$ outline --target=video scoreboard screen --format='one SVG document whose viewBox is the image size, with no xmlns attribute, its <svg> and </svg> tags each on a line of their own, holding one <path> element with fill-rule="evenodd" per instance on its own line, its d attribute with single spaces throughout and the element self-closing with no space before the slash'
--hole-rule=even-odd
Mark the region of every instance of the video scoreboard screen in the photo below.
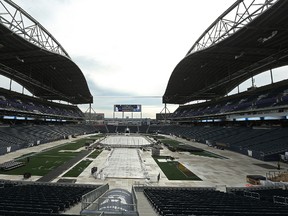
<svg viewBox="0 0 288 216">
<path fill-rule="evenodd" d="M 141 112 L 141 105 L 114 105 L 114 112 Z"/>
</svg>

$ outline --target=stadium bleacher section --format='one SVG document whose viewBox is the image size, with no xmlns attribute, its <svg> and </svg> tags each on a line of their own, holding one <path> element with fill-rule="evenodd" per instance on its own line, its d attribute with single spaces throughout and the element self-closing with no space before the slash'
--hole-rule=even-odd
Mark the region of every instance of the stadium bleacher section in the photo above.
<svg viewBox="0 0 288 216">
<path fill-rule="evenodd" d="M 277 112 L 275 113 L 283 112 L 283 109 L 287 109 L 288 101 L 288 92 L 287 85 L 288 81 L 285 80 L 278 83 L 276 83 L 234 95 L 221 98 L 212 101 L 189 105 L 179 106 L 171 116 L 172 120 L 181 120 L 197 118 L 210 116 L 214 116 L 233 114 L 248 114 L 252 112 Z"/>
<path fill-rule="evenodd" d="M 273 203 L 277 202 L 282 204 L 287 205 L 288 190 L 281 188 L 273 187 L 275 188 L 264 187 L 261 187 L 257 188 L 231 188 L 230 187 L 229 192 L 234 194 L 238 196 L 251 197 L 255 199 L 256 199 Z M 281 199 L 282 197 L 282 201 Z"/>
<path fill-rule="evenodd" d="M 40 184 L 34 183 L 27 183 L 8 181 L 0 181 L 0 215 L 58 215 L 68 209 L 75 205 L 81 201 L 81 197 L 87 193 L 99 187 L 99 185 L 61 184 L 44 183 Z"/>
<path fill-rule="evenodd" d="M 170 116 L 170 121 L 175 125 L 165 126 L 151 126 L 148 131 L 175 135 L 213 146 L 234 151 L 262 160 L 279 160 L 279 154 L 283 154 L 288 151 L 288 146 L 287 142 L 288 138 L 287 133 L 286 115 L 288 108 L 288 103 L 287 96 L 288 92 L 287 88 L 288 80 L 284 80 L 279 82 L 257 88 L 254 88 L 241 93 L 200 103 L 179 106 Z"/>
<path fill-rule="evenodd" d="M 152 125 L 148 126 L 137 126 L 137 130 L 142 131 L 149 134 L 156 133 L 179 136 L 186 139 L 191 140 L 208 145 L 234 151 L 261 160 L 279 160 L 279 154 L 284 154 L 288 149 L 288 127 L 275 127 L 267 128 L 240 126 L 194 125 Z M 7 125 L 0 127 L 0 132 L 1 136 L 0 141 L 0 154 L 3 154 L 14 151 L 19 149 L 67 138 L 70 136 L 75 136 L 94 133 L 96 132 L 107 133 L 117 133 L 120 126 L 104 125 L 70 124 L 47 124 L 45 125 L 21 125 L 7 126 Z M 128 128 L 126 126 L 121 129 Z"/>
<path fill-rule="evenodd" d="M 97 131 L 97 128 L 92 125 L 80 124 L 62 124 L 56 125 L 58 124 L 34 125 L 24 125 L 12 125 L 11 126 L 7 125 L 0 127 L 0 136 L 1 134 L 0 143 L 0 155 L 20 149 L 55 141 L 62 139 L 68 138 L 70 136 L 75 136 L 94 133 Z"/>
<path fill-rule="evenodd" d="M 177 187 L 173 188 L 158 187 L 150 188 L 148 187 L 143 190 L 145 195 L 159 215 L 167 216 L 174 215 L 288 215 L 288 208 L 286 205 L 274 203 L 264 200 L 254 199 L 250 197 L 238 196 L 234 194 L 221 192 L 211 188 L 181 188 Z"/>
<path fill-rule="evenodd" d="M 17 116 L 33 117 L 39 118 L 43 117 L 50 118 L 60 118 L 68 120 L 83 120 L 84 115 L 80 109 L 76 106 L 70 105 L 66 105 L 58 103 L 46 101 L 41 99 L 25 95 L 15 92 L 7 90 L 0 88 L 0 111 L 2 115 Z"/>
<path fill-rule="evenodd" d="M 173 126 L 168 125 L 164 126 L 150 126 L 149 131 L 154 132 L 170 135 L 170 134 L 191 140 L 193 140 L 206 145 L 208 144 L 212 146 L 219 147 L 230 150 L 253 157 L 260 160 L 279 160 L 279 154 L 288 151 L 288 128 L 284 128 L 278 127 L 268 129 L 264 128 L 239 126 L 230 127 L 224 126 L 199 126 L 175 125 Z"/>
</svg>

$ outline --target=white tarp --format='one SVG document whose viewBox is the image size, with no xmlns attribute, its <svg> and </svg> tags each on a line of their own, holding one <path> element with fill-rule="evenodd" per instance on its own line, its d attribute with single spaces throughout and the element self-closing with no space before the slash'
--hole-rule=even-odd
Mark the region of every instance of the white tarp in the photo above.
<svg viewBox="0 0 288 216">
<path fill-rule="evenodd" d="M 118 146 L 124 145 L 129 146 L 133 146 L 135 147 L 140 146 L 138 147 L 145 145 L 150 145 L 150 142 L 145 138 L 141 136 L 122 136 L 116 135 L 118 136 L 108 136 L 100 142 L 102 143 L 100 144 L 108 145 L 112 147 L 117 145 Z"/>
<path fill-rule="evenodd" d="M 111 151 L 111 153 L 105 162 L 105 166 L 98 175 L 103 176 L 104 174 L 104 178 L 110 177 L 111 178 L 145 178 L 144 171 L 145 173 L 145 168 L 143 164 L 139 155 L 138 149 L 126 148 L 116 148 Z"/>
</svg>

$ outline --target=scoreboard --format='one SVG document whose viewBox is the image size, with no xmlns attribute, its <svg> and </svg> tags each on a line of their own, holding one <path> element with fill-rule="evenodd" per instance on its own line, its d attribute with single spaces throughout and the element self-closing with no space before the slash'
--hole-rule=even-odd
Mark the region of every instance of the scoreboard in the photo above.
<svg viewBox="0 0 288 216">
<path fill-rule="evenodd" d="M 114 112 L 141 112 L 141 105 L 130 105 L 124 104 L 126 105 L 114 105 Z"/>
</svg>

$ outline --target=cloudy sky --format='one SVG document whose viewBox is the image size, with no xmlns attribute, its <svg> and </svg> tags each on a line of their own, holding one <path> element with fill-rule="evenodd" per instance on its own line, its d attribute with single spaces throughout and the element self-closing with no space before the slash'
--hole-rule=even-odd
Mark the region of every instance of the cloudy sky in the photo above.
<svg viewBox="0 0 288 216">
<path fill-rule="evenodd" d="M 105 117 L 113 117 L 113 104 L 142 104 L 142 117 L 155 118 L 155 113 L 161 112 L 164 107 L 162 103 L 162 98 L 172 71 L 177 64 L 185 55 L 194 43 L 207 27 L 231 5 L 236 1 L 232 0 L 110 0 L 13 0 L 17 4 L 43 25 L 60 43 L 68 53 L 72 59 L 80 68 L 85 76 L 94 99 L 93 109 L 99 113 L 105 113 Z M 173 112 L 178 106 L 168 105 L 169 112 Z M 88 108 L 88 105 L 79 107 L 84 111 Z M 117 113 L 120 118 L 121 113 Z M 138 113 L 133 116 L 138 117 Z"/>
</svg>

